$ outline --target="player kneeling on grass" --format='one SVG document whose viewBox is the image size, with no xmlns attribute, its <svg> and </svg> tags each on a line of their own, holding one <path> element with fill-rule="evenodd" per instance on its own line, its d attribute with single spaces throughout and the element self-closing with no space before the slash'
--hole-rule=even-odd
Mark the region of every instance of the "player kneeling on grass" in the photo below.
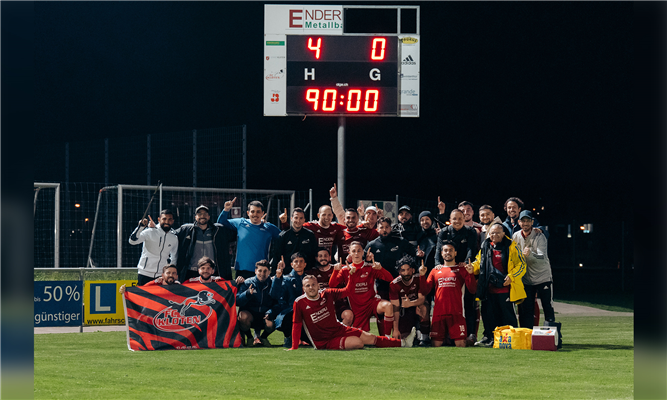
<svg viewBox="0 0 667 400">
<path fill-rule="evenodd" d="M 181 283 L 177 280 L 178 276 L 178 270 L 176 265 L 171 264 L 163 267 L 162 270 L 162 275 L 156 279 L 144 285 L 145 286 L 160 285 L 164 285 L 179 284 Z M 122 295 L 125 291 L 127 286 L 123 285 L 119 289 L 119 291 Z"/>
<path fill-rule="evenodd" d="M 306 265 L 305 256 L 302 252 L 296 252 L 291 257 L 291 263 L 292 271 L 283 277 L 284 265 L 284 261 L 279 262 L 276 270 L 276 274 L 273 280 L 270 296 L 279 301 L 278 308 L 280 311 L 275 320 L 276 329 L 282 332 L 285 337 L 283 347 L 290 347 L 292 344 L 291 334 L 292 330 L 293 310 L 293 305 L 296 299 L 303 294 L 302 281 Z M 303 342 L 300 344 L 309 345 L 311 344 Z"/>
<path fill-rule="evenodd" d="M 438 265 L 433 268 L 427 278 L 424 279 L 428 268 L 422 266 L 419 271 L 424 293 L 429 293 L 435 285 L 435 290 L 433 317 L 430 336 L 434 347 L 441 347 L 447 336 L 455 342 L 456 347 L 466 347 L 466 322 L 463 313 L 463 294 L 462 289 L 464 284 L 471 293 L 476 293 L 477 287 L 472 267 L 463 263 L 457 264 L 455 258 L 457 253 L 455 245 L 450 241 L 443 241 L 441 253 L 444 265 Z M 468 343 L 469 347 L 475 343 Z"/>
<path fill-rule="evenodd" d="M 302 328 L 304 324 L 307 333 L 316 349 L 345 350 L 360 349 L 367 345 L 374 345 L 378 347 L 411 347 L 414 340 L 415 332 L 413 327 L 411 334 L 402 340 L 380 336 L 376 336 L 356 328 L 348 327 L 344 325 L 336 319 L 334 302 L 348 295 L 354 280 L 349 280 L 345 289 L 325 289 L 320 292 L 317 279 L 311 275 L 307 275 L 302 280 L 304 295 L 298 297 L 294 303 L 292 334 L 292 346 L 289 350 L 298 349 Z M 350 275 L 361 272 L 357 270 L 351 270 Z"/>
<path fill-rule="evenodd" d="M 393 338 L 402 338 L 406 337 L 410 334 L 412 329 L 420 323 L 428 327 L 424 322 L 428 322 L 429 315 L 425 305 L 424 306 L 425 297 L 420 290 L 420 277 L 415 275 L 415 260 L 411 256 L 407 255 L 395 262 L 400 276 L 394 279 L 389 286 L 389 297 L 394 309 Z"/>
<path fill-rule="evenodd" d="M 393 306 L 389 301 L 383 300 L 377 295 L 375 288 L 375 278 L 389 282 L 393 281 L 393 277 L 380 263 L 375 262 L 373 252 L 368 252 L 366 264 L 364 260 L 364 249 L 360 242 L 354 241 L 349 245 L 349 252 L 353 265 L 342 267 L 341 264 L 336 264 L 329 283 L 331 287 L 336 287 L 342 282 L 350 282 L 353 289 L 349 291 L 348 297 L 353 316 L 353 327 L 366 331 L 370 331 L 370 317 L 384 315 L 384 332 L 391 332 L 394 320 Z"/>
<path fill-rule="evenodd" d="M 273 320 L 276 313 L 274 308 L 278 302 L 270 296 L 272 280 L 268 279 L 270 274 L 270 263 L 266 260 L 259 260 L 255 266 L 255 276 L 245 280 L 238 289 L 236 300 L 239 308 L 238 323 L 240 331 L 246 338 L 246 347 L 250 347 L 254 345 L 261 346 L 269 346 L 268 336 L 276 329 Z M 251 327 L 254 329 L 254 341 L 250 331 Z"/>
<path fill-rule="evenodd" d="M 199 276 L 191 278 L 185 282 L 188 283 L 210 283 L 215 281 L 224 280 L 221 276 L 213 276 L 216 266 L 214 261 L 210 258 L 205 256 L 201 258 L 198 262 L 198 270 Z"/>
</svg>

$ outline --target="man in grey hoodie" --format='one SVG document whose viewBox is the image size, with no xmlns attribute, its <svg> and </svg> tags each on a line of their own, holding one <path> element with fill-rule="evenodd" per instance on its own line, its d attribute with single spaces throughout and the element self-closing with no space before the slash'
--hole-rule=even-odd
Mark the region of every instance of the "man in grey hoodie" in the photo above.
<svg viewBox="0 0 667 400">
<path fill-rule="evenodd" d="M 540 297 L 546 321 L 555 322 L 555 315 L 553 307 L 552 282 L 552 276 L 550 264 L 547 253 L 547 240 L 544 234 L 533 227 L 533 217 L 531 211 L 525 210 L 519 214 L 519 223 L 522 229 L 513 235 L 512 239 L 521 249 L 526 261 L 527 269 L 526 273 L 522 278 L 527 297 L 525 301 L 519 305 L 519 323 L 521 327 L 532 328 L 534 321 L 535 299 L 536 294 Z"/>
</svg>

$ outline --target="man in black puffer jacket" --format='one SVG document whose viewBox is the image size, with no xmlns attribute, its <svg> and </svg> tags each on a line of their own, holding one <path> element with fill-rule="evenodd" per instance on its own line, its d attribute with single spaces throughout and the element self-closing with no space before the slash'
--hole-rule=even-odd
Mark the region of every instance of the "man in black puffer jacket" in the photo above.
<svg viewBox="0 0 667 400">
<path fill-rule="evenodd" d="M 229 243 L 236 240 L 236 233 L 220 224 L 211 222 L 208 206 L 200 205 L 196 210 L 194 223 L 183 224 L 175 232 L 178 238 L 179 246 L 177 265 L 179 273 L 179 281 L 184 282 L 193 277 L 199 276 L 198 269 L 198 261 L 205 256 L 212 258 L 217 266 L 213 275 L 219 276 L 227 280 L 232 280 Z"/>
</svg>

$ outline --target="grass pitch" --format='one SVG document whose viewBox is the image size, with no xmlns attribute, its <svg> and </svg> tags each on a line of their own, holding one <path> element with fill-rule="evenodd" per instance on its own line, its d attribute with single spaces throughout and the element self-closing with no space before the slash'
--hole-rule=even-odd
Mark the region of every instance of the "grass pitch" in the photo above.
<svg viewBox="0 0 667 400">
<path fill-rule="evenodd" d="M 129 352 L 125 332 L 107 332 L 35 335 L 35 399 L 303 399 L 307 398 L 366 399 L 488 399 L 528 399 L 543 398 L 566 399 L 623 399 L 633 397 L 633 317 L 563 317 L 558 318 L 563 325 L 563 348 L 557 352 L 479 348 L 445 348 L 381 349 L 369 347 L 355 351 L 317 351 L 305 348 L 290 352 L 282 350 L 282 333 L 271 334 L 272 348 Z"/>
</svg>

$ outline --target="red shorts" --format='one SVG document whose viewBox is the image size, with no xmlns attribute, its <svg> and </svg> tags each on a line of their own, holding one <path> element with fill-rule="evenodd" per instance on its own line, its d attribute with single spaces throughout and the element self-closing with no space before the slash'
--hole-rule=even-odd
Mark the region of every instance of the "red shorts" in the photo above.
<svg viewBox="0 0 667 400">
<path fill-rule="evenodd" d="M 467 337 L 466 332 L 466 321 L 462 314 L 454 315 L 434 316 L 432 320 L 430 335 L 431 339 L 435 341 L 444 341 L 448 332 L 449 334 L 449 338 L 455 341 L 464 339 Z"/>
<path fill-rule="evenodd" d="M 375 316 L 377 319 L 377 307 L 380 302 L 384 300 L 376 296 L 373 300 L 368 303 L 365 307 L 357 309 L 351 307 L 351 309 L 354 314 L 354 320 L 352 326 L 367 332 L 370 331 L 370 320 L 371 316 Z"/>
<path fill-rule="evenodd" d="M 338 335 L 332 339 L 325 341 L 315 341 L 314 344 L 316 349 L 339 350 L 345 350 L 345 342 L 346 338 L 351 337 L 360 337 L 363 333 L 360 329 L 348 327 L 344 327 Z"/>
</svg>

